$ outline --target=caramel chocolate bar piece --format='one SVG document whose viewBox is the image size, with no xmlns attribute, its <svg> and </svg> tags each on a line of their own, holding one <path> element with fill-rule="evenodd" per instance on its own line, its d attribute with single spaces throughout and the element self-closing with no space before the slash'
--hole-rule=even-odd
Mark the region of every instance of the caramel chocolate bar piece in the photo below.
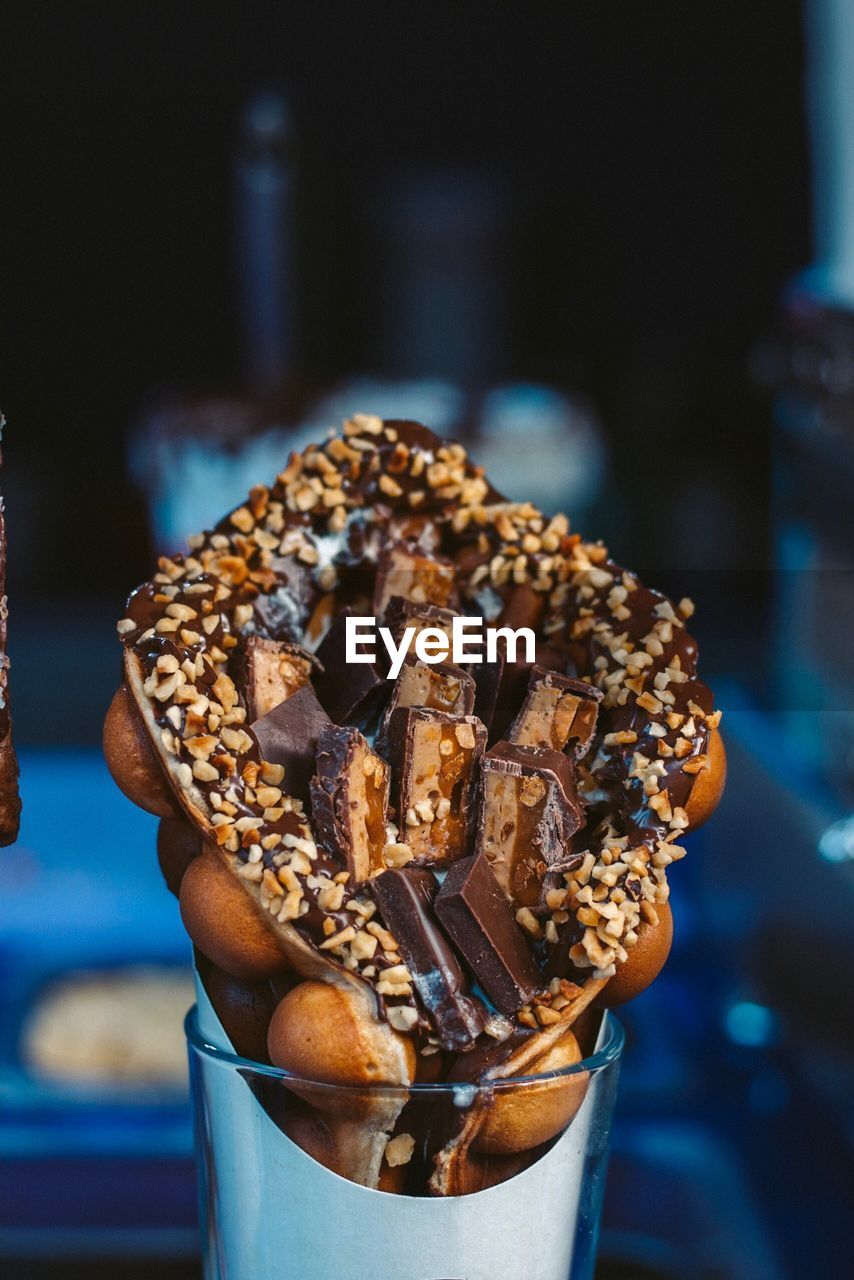
<svg viewBox="0 0 854 1280">
<path fill-rule="evenodd" d="M 317 662 L 308 652 L 295 643 L 266 639 L 255 634 L 246 638 L 238 672 L 238 686 L 247 710 L 247 718 L 251 722 L 264 716 L 310 681 Z"/>
<path fill-rule="evenodd" d="M 373 750 L 356 727 L 329 724 L 320 732 L 316 761 L 317 772 L 311 781 L 311 803 L 313 824 L 318 845 L 332 856 L 344 860 L 353 885 L 361 884 L 385 866 L 382 855 L 387 839 L 386 829 L 389 788 L 389 767 Z"/>
<path fill-rule="evenodd" d="M 412 861 L 425 866 L 444 867 L 468 852 L 475 802 L 474 776 L 476 764 L 486 745 L 485 729 L 476 716 L 457 716 L 423 708 L 397 708 L 390 720 L 387 738 L 389 758 L 392 762 L 394 793 L 400 831 L 399 839 L 412 850 Z"/>
<path fill-rule="evenodd" d="M 418 706 L 455 715 L 471 715 L 474 705 L 474 682 L 471 676 L 461 668 L 449 663 L 432 665 L 424 663 L 415 658 L 408 658 L 403 664 L 400 674 L 394 683 L 380 733 L 380 743 L 385 741 L 391 716 L 400 707 Z"/>
<path fill-rule="evenodd" d="M 250 725 L 250 729 L 257 740 L 262 758 L 267 761 L 284 766 L 285 775 L 282 787 L 285 793 L 307 802 L 310 794 L 309 784 L 315 769 L 315 759 L 320 733 L 330 722 L 329 717 L 317 699 L 310 685 L 305 685 L 267 714 Z"/>
<path fill-rule="evenodd" d="M 351 615 L 351 610 L 345 610 L 336 617 L 317 651 L 317 657 L 323 668 L 323 672 L 315 677 L 314 684 L 317 696 L 333 721 L 339 724 L 356 723 L 364 724 L 372 720 L 389 694 L 391 685 L 386 679 L 379 660 L 379 646 L 375 649 L 376 659 L 369 663 L 346 663 L 346 618 Z M 370 645 L 365 642 L 357 642 L 356 648 L 359 653 L 371 652 Z"/>
<path fill-rule="evenodd" d="M 427 555 L 411 542 L 400 541 L 388 544 L 381 553 L 378 561 L 374 592 L 373 611 L 376 617 L 383 616 L 392 597 L 402 597 L 417 604 L 433 604 L 445 608 L 453 608 L 457 602 L 456 581 L 456 567 L 449 558 L 437 555 Z"/>
<path fill-rule="evenodd" d="M 386 623 L 398 645 L 407 627 L 414 627 L 417 634 L 427 628 L 441 630 L 448 638 L 449 651 L 452 647 L 453 619 L 459 615 L 453 610 L 426 603 L 417 603 L 399 596 L 391 596 L 385 612 Z"/>
<path fill-rule="evenodd" d="M 564 657 L 556 648 L 537 640 L 535 651 L 536 664 L 529 663 L 524 656 L 524 645 L 517 645 L 517 657 L 510 659 L 504 637 L 498 636 L 496 648 L 497 654 L 496 661 L 491 663 L 485 661 L 472 667 L 476 683 L 475 712 L 487 727 L 490 744 L 503 738 L 518 712 L 524 699 L 528 681 L 534 665 L 559 670 L 563 668 Z"/>
<path fill-rule="evenodd" d="M 394 639 L 396 645 L 400 645 L 407 628 L 415 629 L 407 648 L 407 656 L 415 656 L 414 645 L 418 635 L 423 631 L 429 629 L 436 632 L 440 632 L 447 638 L 449 655 L 453 649 L 453 620 L 457 615 L 455 611 L 430 604 L 419 604 L 399 596 L 393 596 L 386 609 L 385 619 Z"/>
<path fill-rule="evenodd" d="M 574 764 L 566 754 L 545 748 L 525 747 L 502 741 L 488 751 L 481 759 L 481 790 L 476 850 L 487 859 L 504 894 L 516 908 L 540 909 L 545 879 L 551 868 L 570 853 L 570 841 L 583 822 L 583 808 L 576 793 Z"/>
<path fill-rule="evenodd" d="M 449 871 L 436 899 L 436 912 L 448 935 L 473 970 L 481 986 L 500 1012 L 511 1016 L 532 999 L 542 982 L 529 942 L 519 925 L 487 859 L 483 854 L 459 860 Z"/>
<path fill-rule="evenodd" d="M 459 962 L 435 918 L 434 906 L 439 882 L 429 869 L 388 869 L 371 881 L 370 889 L 379 907 L 384 923 L 398 942 L 402 956 L 412 976 L 413 984 L 444 1049 L 461 1053 L 472 1045 L 485 1024 L 486 1008 L 466 994 L 468 985 Z"/>
<path fill-rule="evenodd" d="M 551 671 L 536 664 L 531 670 L 527 692 L 521 708 L 507 734 L 508 740 L 521 746 L 544 747 L 558 751 L 565 751 L 577 760 L 586 753 L 595 729 L 602 692 L 586 682 Z"/>
</svg>

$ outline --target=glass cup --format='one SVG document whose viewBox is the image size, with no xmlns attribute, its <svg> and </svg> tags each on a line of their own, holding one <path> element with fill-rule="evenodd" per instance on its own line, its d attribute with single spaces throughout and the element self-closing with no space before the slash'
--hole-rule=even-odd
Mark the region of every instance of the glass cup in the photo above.
<svg viewBox="0 0 854 1280">
<path fill-rule="evenodd" d="M 577 1064 L 559 1071 L 480 1084 L 420 1083 L 405 1089 L 382 1086 L 351 1088 L 312 1081 L 242 1058 L 210 1043 L 195 1007 L 186 1018 L 198 1169 L 205 1280 L 437 1280 L 592 1280 L 606 1171 L 609 1137 L 624 1035 L 612 1014 L 604 1014 L 593 1053 Z M 435 1153 L 461 1132 L 476 1134 L 457 1164 L 453 1195 L 425 1195 Z M 399 1114 L 395 1134 L 404 1136 L 383 1158 L 379 1191 L 352 1181 L 387 1142 L 373 1118 Z M 535 1148 L 514 1149 L 533 1138 L 540 1140 Z"/>
</svg>

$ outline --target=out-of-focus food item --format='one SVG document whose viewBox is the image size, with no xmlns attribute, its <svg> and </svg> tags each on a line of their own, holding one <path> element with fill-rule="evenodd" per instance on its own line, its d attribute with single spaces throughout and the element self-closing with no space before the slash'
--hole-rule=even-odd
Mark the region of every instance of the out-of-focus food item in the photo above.
<svg viewBox="0 0 854 1280">
<path fill-rule="evenodd" d="M 247 1059 L 258 1062 L 267 1062 L 267 1035 L 270 1021 L 278 1003 L 286 993 L 290 985 L 287 975 L 279 975 L 274 979 L 262 979 L 251 981 L 234 977 L 212 963 L 196 949 L 195 964 L 210 1002 L 236 1052 Z"/>
<path fill-rule="evenodd" d="M 20 1057 L 33 1074 L 63 1084 L 132 1091 L 152 1089 L 185 1090 L 187 1072 L 183 1020 L 195 993 L 190 971 L 142 967 L 70 974 L 50 985 L 38 998 L 24 1025 Z"/>
</svg>

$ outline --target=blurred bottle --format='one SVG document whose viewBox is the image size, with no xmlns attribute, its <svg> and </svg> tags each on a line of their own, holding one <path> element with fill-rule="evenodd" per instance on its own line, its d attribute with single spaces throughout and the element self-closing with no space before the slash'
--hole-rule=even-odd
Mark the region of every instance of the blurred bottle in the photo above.
<svg viewBox="0 0 854 1280">
<path fill-rule="evenodd" d="M 376 298 L 375 363 L 396 378 L 385 387 L 396 396 L 396 416 L 420 416 L 420 405 L 432 399 L 437 408 L 454 406 L 454 414 L 434 413 L 423 418 L 438 431 L 450 433 L 466 441 L 499 490 L 513 500 L 531 500 L 548 513 L 567 508 L 575 523 L 582 522 L 601 489 L 607 462 L 602 431 L 591 409 L 578 398 L 548 385 L 502 381 L 512 363 L 510 266 L 513 260 L 514 207 L 507 184 L 489 172 L 445 167 L 401 171 L 382 182 L 370 210 L 371 278 Z"/>
<path fill-rule="evenodd" d="M 218 515 L 239 503 L 259 477 L 273 477 L 283 468 L 290 450 L 308 442 L 310 430 L 302 424 L 306 392 L 299 379 L 298 288 L 296 279 L 298 174 L 296 121 L 292 103 L 280 90 L 264 90 L 250 96 L 238 120 L 234 161 L 235 264 L 243 385 L 241 389 L 214 388 L 198 393 L 188 389 L 153 397 L 130 436 L 129 465 L 134 480 L 146 495 L 155 550 L 173 552 L 184 545 L 189 534 L 208 526 Z"/>
<path fill-rule="evenodd" d="M 240 120 L 235 161 L 235 200 L 237 287 L 244 370 L 249 388 L 258 395 L 267 396 L 279 392 L 296 370 L 297 333 L 296 244 L 297 155 L 295 124 L 291 107 L 281 92 L 266 91 L 255 94 L 246 104 Z"/>
<path fill-rule="evenodd" d="M 378 196 L 370 208 L 370 235 L 373 263 L 371 277 L 376 299 L 375 356 L 380 371 L 407 378 L 439 377 L 464 388 L 480 387 L 506 370 L 509 356 L 509 333 L 507 265 L 510 213 L 507 189 L 494 175 L 476 171 L 435 167 L 398 172 L 379 184 Z"/>
</svg>

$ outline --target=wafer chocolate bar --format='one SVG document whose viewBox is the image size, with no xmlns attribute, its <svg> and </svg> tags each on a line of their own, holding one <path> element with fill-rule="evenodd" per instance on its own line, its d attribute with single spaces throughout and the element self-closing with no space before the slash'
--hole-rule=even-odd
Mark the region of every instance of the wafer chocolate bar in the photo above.
<svg viewBox="0 0 854 1280">
<path fill-rule="evenodd" d="M 371 881 L 371 891 L 380 908 L 383 919 L 397 941 L 419 997 L 432 1021 L 443 1048 L 458 1052 L 469 1049 L 485 1025 L 485 1008 L 467 995 L 467 983 L 458 960 L 435 918 L 434 905 L 439 885 L 436 877 L 429 869 L 389 869 Z"/>
<path fill-rule="evenodd" d="M 424 708 L 397 708 L 389 721 L 387 748 L 393 771 L 393 799 L 397 809 L 400 839 L 411 848 L 414 861 L 424 866 L 443 867 L 466 854 L 475 811 L 475 776 L 477 762 L 486 746 L 486 731 L 475 715 L 457 716 Z"/>
<path fill-rule="evenodd" d="M 574 764 L 566 754 L 545 748 L 525 747 L 502 740 L 480 759 L 481 791 L 477 828 L 476 851 L 487 859 L 503 892 L 514 906 L 535 911 L 540 909 L 547 873 L 570 853 L 571 838 L 583 823 L 583 808 L 576 791 Z"/>
<path fill-rule="evenodd" d="M 352 885 L 361 884 L 385 866 L 382 855 L 387 839 L 386 831 L 389 789 L 389 770 L 387 764 L 371 748 L 359 730 L 353 727 L 329 724 L 320 731 L 316 761 L 317 771 L 311 782 L 312 817 L 318 845 L 332 855 L 345 860 Z"/>
</svg>

